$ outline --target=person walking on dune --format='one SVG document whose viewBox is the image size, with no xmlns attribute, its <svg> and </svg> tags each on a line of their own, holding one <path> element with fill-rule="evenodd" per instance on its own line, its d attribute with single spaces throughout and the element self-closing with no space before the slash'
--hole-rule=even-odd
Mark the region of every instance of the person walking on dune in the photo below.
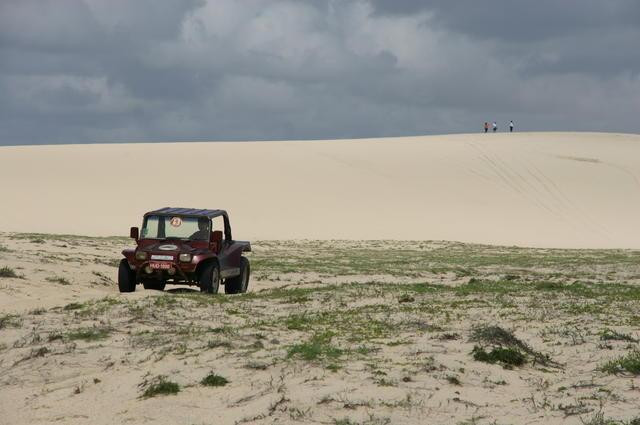
<svg viewBox="0 0 640 425">
<path fill-rule="evenodd" d="M 484 125 L 484 133 L 487 133 L 489 128 L 489 126 L 488 122 L 485 122 Z"/>
<path fill-rule="evenodd" d="M 497 123 L 495 121 L 492 124 L 494 134 L 496 131 L 497 133 Z"/>
<path fill-rule="evenodd" d="M 513 132 L 514 126 L 514 124 L 512 120 L 511 120 L 509 124 L 510 133 L 511 132 Z"/>
</svg>

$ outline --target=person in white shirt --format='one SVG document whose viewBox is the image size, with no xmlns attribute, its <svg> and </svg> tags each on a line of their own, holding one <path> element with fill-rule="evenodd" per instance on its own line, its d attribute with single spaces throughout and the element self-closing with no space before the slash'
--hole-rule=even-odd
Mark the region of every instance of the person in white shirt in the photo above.
<svg viewBox="0 0 640 425">
<path fill-rule="evenodd" d="M 514 124 L 512 120 L 511 120 L 509 124 L 510 133 L 511 132 L 513 132 L 514 126 Z"/>
<path fill-rule="evenodd" d="M 497 123 L 495 122 L 492 123 L 493 132 L 496 132 L 497 130 Z"/>
</svg>

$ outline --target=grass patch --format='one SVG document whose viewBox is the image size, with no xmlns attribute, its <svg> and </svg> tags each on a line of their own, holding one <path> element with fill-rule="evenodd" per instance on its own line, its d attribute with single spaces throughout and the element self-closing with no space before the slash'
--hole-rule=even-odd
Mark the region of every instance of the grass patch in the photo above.
<svg viewBox="0 0 640 425">
<path fill-rule="evenodd" d="M 233 348 L 233 346 L 230 341 L 218 340 L 209 340 L 207 344 L 207 348 L 212 349 L 221 347 L 226 348 Z"/>
<path fill-rule="evenodd" d="M 475 360 L 491 364 L 498 363 L 514 366 L 522 366 L 527 360 L 527 356 L 518 349 L 512 348 L 497 347 L 488 352 L 482 347 L 475 345 L 472 351 L 472 355 Z"/>
<path fill-rule="evenodd" d="M 410 295 L 406 294 L 405 294 L 398 297 L 398 302 L 401 303 L 407 303 L 414 302 L 415 300 L 415 298 Z"/>
<path fill-rule="evenodd" d="M 40 243 L 50 241 L 65 243 L 78 242 L 93 242 L 97 244 L 104 244 L 104 242 L 111 242 L 120 244 L 130 242 L 129 237 L 113 236 L 86 236 L 66 234 L 29 233 L 14 233 L 9 236 L 10 239 L 15 240 L 28 240 L 31 242 L 36 241 L 36 243 Z"/>
<path fill-rule="evenodd" d="M 325 332 L 320 334 L 316 334 L 311 337 L 309 341 L 299 344 L 292 345 L 287 352 L 287 358 L 299 358 L 306 361 L 329 360 L 337 360 L 344 352 L 343 350 L 332 345 L 331 342 L 335 334 L 332 332 Z"/>
<path fill-rule="evenodd" d="M 601 332 L 600 337 L 601 340 L 608 341 L 612 340 L 632 342 L 637 342 L 639 341 L 628 334 L 621 333 L 611 329 L 607 328 Z"/>
<path fill-rule="evenodd" d="M 471 341 L 476 342 L 493 347 L 492 351 L 488 352 L 481 346 L 475 346 L 472 352 L 474 359 L 490 363 L 501 362 L 505 364 L 516 365 L 522 365 L 527 361 L 529 356 L 533 357 L 533 362 L 548 366 L 560 366 L 549 357 L 549 356 L 535 350 L 514 335 L 513 332 L 506 330 L 498 326 L 491 326 L 481 325 L 472 329 Z"/>
<path fill-rule="evenodd" d="M 581 419 L 582 424 L 587 425 L 640 425 L 640 416 L 627 421 L 623 421 L 606 418 L 602 412 L 598 412 L 588 419 Z"/>
<path fill-rule="evenodd" d="M 0 329 L 11 327 L 17 328 L 21 326 L 22 322 L 21 318 L 17 315 L 11 314 L 7 314 L 3 315 L 0 315 Z"/>
<path fill-rule="evenodd" d="M 460 386 L 462 385 L 461 382 L 458 377 L 457 377 L 453 375 L 450 375 L 446 377 L 446 379 L 449 383 L 453 385 Z"/>
<path fill-rule="evenodd" d="M 70 303 L 64 306 L 63 309 L 63 310 L 68 311 L 81 309 L 85 307 L 86 306 L 82 303 L 77 303 L 73 302 L 75 303 Z"/>
<path fill-rule="evenodd" d="M 360 425 L 356 422 L 351 421 L 349 418 L 344 418 L 342 419 L 334 419 L 333 422 L 334 425 Z"/>
<path fill-rule="evenodd" d="M 284 324 L 286 329 L 313 332 L 319 334 L 323 332 L 331 332 L 344 338 L 351 342 L 369 342 L 377 338 L 384 338 L 398 330 L 387 320 L 382 320 L 374 316 L 380 314 L 388 314 L 394 311 L 394 308 L 386 305 L 369 305 L 346 309 L 338 309 L 313 312 L 304 312 L 300 314 L 292 314 L 283 318 L 277 318 L 268 325 L 280 327 Z M 356 290 L 361 297 L 367 290 L 386 291 L 392 289 L 382 285 L 378 288 L 372 284 L 368 285 L 353 284 L 350 290 Z M 346 293 L 345 287 L 335 289 L 335 293 Z"/>
<path fill-rule="evenodd" d="M 205 386 L 210 386 L 217 387 L 224 386 L 230 382 L 225 378 L 221 376 L 214 373 L 211 373 L 202 379 L 200 383 Z"/>
<path fill-rule="evenodd" d="M 48 277 L 47 276 L 46 281 L 63 285 L 70 285 L 71 283 L 70 281 L 63 277 L 53 276 L 55 277 Z"/>
<path fill-rule="evenodd" d="M 472 329 L 470 341 L 479 342 L 486 344 L 516 348 L 526 351 L 530 350 L 529 346 L 514 335 L 513 332 L 506 330 L 498 326 L 489 326 L 481 325 Z"/>
<path fill-rule="evenodd" d="M 170 381 L 164 376 L 157 376 L 152 382 L 148 383 L 143 383 L 142 386 L 146 387 L 142 395 L 142 398 L 149 398 L 154 397 L 160 395 L 174 395 L 180 392 L 180 387 L 177 383 Z"/>
<path fill-rule="evenodd" d="M 115 306 L 124 304 L 125 302 L 121 299 L 114 298 L 110 297 L 106 297 L 98 300 L 89 301 L 82 303 L 80 308 L 75 308 L 77 303 L 71 303 L 72 307 L 68 307 L 75 312 L 75 314 L 82 317 L 96 316 L 107 312 L 114 308 Z"/>
<path fill-rule="evenodd" d="M 445 332 L 447 333 L 443 333 L 438 336 L 438 339 L 445 341 L 456 340 L 460 339 L 460 335 L 458 333 L 452 332 Z"/>
<path fill-rule="evenodd" d="M 608 362 L 601 366 L 600 370 L 610 374 L 628 373 L 634 375 L 640 375 L 640 350 L 636 350 L 628 354 L 620 357 L 619 357 Z"/>
<path fill-rule="evenodd" d="M 99 328 L 93 327 L 91 328 L 84 328 L 78 329 L 68 332 L 64 334 L 64 338 L 71 340 L 81 340 L 89 342 L 96 341 L 107 338 L 110 334 L 110 330 L 106 328 Z"/>
<path fill-rule="evenodd" d="M 3 266 L 5 267 L 0 268 L 0 278 L 19 278 L 19 274 L 18 276 L 13 269 L 7 266 Z"/>
</svg>

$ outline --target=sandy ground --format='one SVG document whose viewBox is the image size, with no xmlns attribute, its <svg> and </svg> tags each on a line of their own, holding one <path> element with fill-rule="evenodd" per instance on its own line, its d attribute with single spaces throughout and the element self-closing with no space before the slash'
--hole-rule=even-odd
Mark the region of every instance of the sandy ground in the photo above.
<svg viewBox="0 0 640 425">
<path fill-rule="evenodd" d="M 638 351 L 640 334 L 640 251 L 522 249 L 422 241 L 256 241 L 250 258 L 254 268 L 250 293 L 240 296 L 205 296 L 182 289 L 163 292 L 138 290 L 132 294 L 119 294 L 114 281 L 119 250 L 132 244 L 125 238 L 91 238 L 47 235 L 0 233 L 0 268 L 9 267 L 17 277 L 0 277 L 0 424 L 105 424 L 120 423 L 253 424 L 294 423 L 356 425 L 409 424 L 508 424 L 512 423 L 585 424 L 604 418 L 625 421 L 640 418 L 640 379 L 631 372 L 609 373 L 600 370 L 606 362 Z M 473 330 L 480 325 L 502 327 L 544 356 L 540 362 L 531 357 L 521 367 L 485 363 L 472 359 Z M 181 387 L 178 395 L 143 396 L 160 375 Z M 231 381 L 223 387 L 206 387 L 200 381 L 212 372 Z"/>
<path fill-rule="evenodd" d="M 128 234 L 128 227 L 138 225 L 143 212 L 166 206 L 189 206 L 201 208 L 223 208 L 229 210 L 237 239 L 344 239 L 453 240 L 469 242 L 542 247 L 637 248 L 640 242 L 640 135 L 580 133 L 516 133 L 305 142 L 187 143 L 0 147 L 0 179 L 3 183 L 0 228 L 4 231 L 41 232 L 112 236 Z"/>
<path fill-rule="evenodd" d="M 14 279 L 10 282 L 0 280 L 0 312 L 7 314 L 27 311 L 39 308 L 50 308 L 75 302 L 81 302 L 116 294 L 117 265 L 122 257 L 121 250 L 135 245 L 130 239 L 120 238 L 103 238 L 98 239 L 62 236 L 49 239 L 50 235 L 13 235 L 0 233 L 0 244 L 6 251 L 0 250 L 0 256 L 4 261 L 0 263 L 0 267 L 10 265 L 20 277 L 25 275 L 25 279 Z M 255 278 L 252 283 L 252 289 L 257 290 L 280 286 L 279 282 L 267 283 Z M 134 298 L 144 298 L 155 293 L 139 291 L 130 296 Z M 187 286 L 173 286 L 187 290 L 198 290 Z M 60 277 L 66 281 L 59 282 Z"/>
</svg>

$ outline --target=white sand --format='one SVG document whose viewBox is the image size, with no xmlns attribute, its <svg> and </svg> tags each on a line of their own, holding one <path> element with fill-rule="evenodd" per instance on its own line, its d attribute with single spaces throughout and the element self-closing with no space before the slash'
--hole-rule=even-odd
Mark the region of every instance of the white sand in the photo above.
<svg viewBox="0 0 640 425">
<path fill-rule="evenodd" d="M 2 186 L 1 231 L 64 233 L 87 235 L 127 235 L 129 226 L 139 225 L 143 212 L 166 206 L 178 206 L 228 209 L 236 239 L 427 239 L 544 247 L 640 248 L 640 135 L 585 133 L 516 133 L 305 142 L 183 143 L 0 147 L 0 179 Z"/>
</svg>

